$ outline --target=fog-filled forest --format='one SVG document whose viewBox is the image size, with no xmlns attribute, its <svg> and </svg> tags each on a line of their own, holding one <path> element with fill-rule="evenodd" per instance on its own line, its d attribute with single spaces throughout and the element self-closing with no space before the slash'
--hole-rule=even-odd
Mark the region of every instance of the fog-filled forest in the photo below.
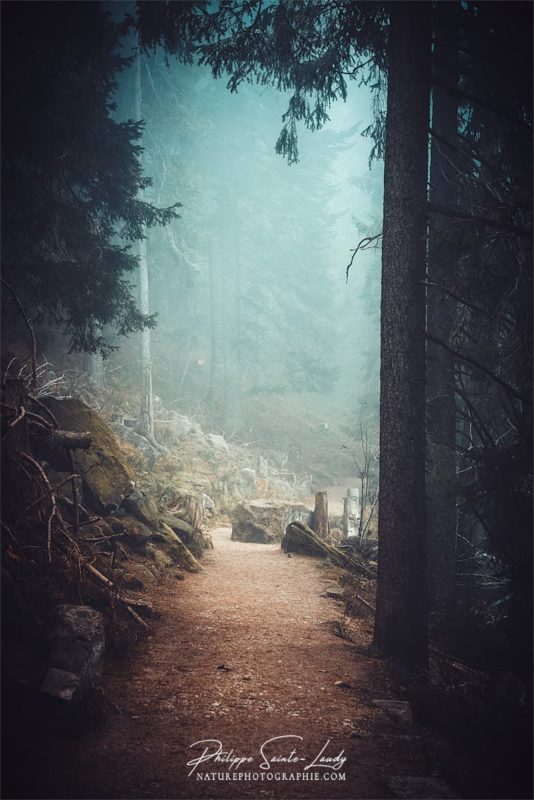
<svg viewBox="0 0 534 800">
<path fill-rule="evenodd" d="M 2 795 L 7 798 L 445 798 L 531 798 L 532 794 L 532 4 L 527 1 L 194 0 L 21 2 L 2 3 L 2 408 Z"/>
</svg>

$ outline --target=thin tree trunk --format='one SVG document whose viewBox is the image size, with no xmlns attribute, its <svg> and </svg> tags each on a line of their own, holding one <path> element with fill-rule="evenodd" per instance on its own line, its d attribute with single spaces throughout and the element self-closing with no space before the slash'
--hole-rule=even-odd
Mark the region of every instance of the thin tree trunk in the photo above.
<svg viewBox="0 0 534 800">
<path fill-rule="evenodd" d="M 435 621 L 439 622 L 454 608 L 456 560 L 456 466 L 455 451 L 456 425 L 454 359 L 450 353 L 430 341 L 427 345 L 427 518 L 429 591 L 429 608 Z M 430 198 L 433 203 L 453 208 L 457 175 L 454 167 L 455 153 L 453 149 L 457 138 L 457 101 L 451 94 L 435 87 L 432 96 L 432 129 L 438 136 L 432 138 L 430 180 Z M 441 340 L 449 343 L 456 316 L 456 302 L 431 284 L 448 285 L 454 260 L 450 239 L 446 234 L 449 223 L 445 217 L 435 214 L 430 221 L 430 227 L 427 302 L 427 329 Z M 434 54 L 434 77 L 437 84 L 444 82 L 456 86 L 458 73 L 458 50 L 450 46 L 454 20 L 446 20 L 446 46 L 439 46 L 441 27 L 439 23 L 444 13 L 449 17 L 451 10 L 446 3 L 443 7 L 437 5 L 436 43 Z M 442 143 L 449 141 L 451 148 Z"/>
<path fill-rule="evenodd" d="M 208 246 L 208 267 L 209 289 L 210 319 L 210 370 L 209 385 L 207 395 L 207 399 L 210 404 L 214 400 L 217 375 L 218 347 L 218 326 L 217 303 L 217 292 L 214 249 L 213 242 L 210 238 Z"/>
<path fill-rule="evenodd" d="M 232 256 L 229 266 L 231 270 L 228 286 L 227 316 L 225 330 L 226 334 L 225 385 L 225 408 L 224 413 L 225 425 L 228 430 L 238 430 L 241 422 L 241 324 L 241 280 L 240 241 L 238 211 L 238 202 L 234 201 L 232 211 L 232 234 L 230 251 Z"/>
<path fill-rule="evenodd" d="M 151 348 L 150 329 L 144 328 L 141 332 L 141 391 L 140 414 L 140 432 L 152 441 L 154 440 L 154 420 Z M 146 238 L 139 240 L 139 305 L 141 313 L 147 316 L 150 312 L 149 301 L 149 288 Z M 139 50 L 136 61 L 135 111 L 137 120 L 142 119 L 142 92 L 141 69 L 141 55 Z"/>
<path fill-rule="evenodd" d="M 403 662 L 410 667 L 425 666 L 427 661 L 425 458 L 425 265 L 429 106 L 430 102 L 430 3 L 390 3 L 390 24 L 388 50 L 388 94 L 385 154 L 381 321 L 381 367 L 379 549 L 377 603 L 374 639 L 378 650 Z"/>
</svg>

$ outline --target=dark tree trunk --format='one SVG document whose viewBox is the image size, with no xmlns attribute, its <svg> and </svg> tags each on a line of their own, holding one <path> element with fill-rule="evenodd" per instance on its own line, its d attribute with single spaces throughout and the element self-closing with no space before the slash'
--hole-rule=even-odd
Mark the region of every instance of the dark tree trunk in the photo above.
<svg viewBox="0 0 534 800">
<path fill-rule="evenodd" d="M 388 49 L 388 97 L 385 154 L 381 321 L 380 495 L 379 514 L 379 556 L 375 644 L 382 653 L 396 658 L 411 667 L 425 665 L 427 661 L 425 457 L 425 261 L 430 75 L 431 3 L 390 3 L 390 25 Z"/>
<path fill-rule="evenodd" d="M 429 608 L 435 621 L 439 622 L 454 608 L 456 560 L 456 470 L 455 447 L 456 427 L 454 359 L 446 350 L 428 341 L 427 350 L 427 513 Z M 431 216 L 428 256 L 427 329 L 444 342 L 450 342 L 456 316 L 456 302 L 439 287 L 450 285 L 455 255 L 451 248 L 450 238 L 447 234 L 450 221 L 442 216 Z M 433 88 L 432 130 L 435 135 L 432 140 L 430 176 L 430 199 L 435 204 L 452 208 L 457 194 L 457 172 L 454 167 L 455 151 L 454 147 L 457 136 L 457 100 L 450 94 L 439 88 Z M 458 50 L 453 47 L 455 27 L 449 4 L 438 5 L 435 32 L 438 41 L 435 48 L 433 73 L 436 85 L 456 86 L 458 77 Z M 446 46 L 440 46 L 440 34 L 446 40 Z"/>
<path fill-rule="evenodd" d="M 329 530 L 328 496 L 326 491 L 322 491 L 315 494 L 315 506 L 313 514 L 313 522 L 311 527 L 320 538 L 326 541 L 329 539 Z"/>
</svg>

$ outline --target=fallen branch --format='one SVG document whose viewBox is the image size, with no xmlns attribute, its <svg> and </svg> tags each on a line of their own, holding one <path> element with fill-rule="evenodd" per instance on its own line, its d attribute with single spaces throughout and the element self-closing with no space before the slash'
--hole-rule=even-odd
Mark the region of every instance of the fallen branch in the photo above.
<svg viewBox="0 0 534 800">
<path fill-rule="evenodd" d="M 12 422 L 8 426 L 10 429 L 16 426 L 26 415 L 26 410 L 24 406 L 21 406 L 21 408 L 20 412 Z"/>
<path fill-rule="evenodd" d="M 101 583 L 109 589 L 115 591 L 115 584 L 100 572 L 95 567 L 85 560 L 82 560 L 82 566 L 94 577 Z M 126 599 L 121 598 L 119 594 L 116 594 L 117 599 L 122 603 L 127 611 L 134 620 L 143 626 L 146 630 L 151 631 L 150 627 L 133 609 Z"/>
<path fill-rule="evenodd" d="M 374 614 L 376 614 L 376 609 L 366 600 L 359 595 L 357 593 L 356 598 L 356 599 L 366 607 Z"/>
<path fill-rule="evenodd" d="M 57 506 L 54 491 L 41 465 L 31 456 L 24 452 L 21 452 L 21 456 L 34 466 L 38 471 L 49 492 L 52 508 L 47 524 L 47 543 L 48 559 L 51 563 L 51 550 L 52 528 L 52 522 L 55 517 L 64 525 L 64 522 Z"/>
</svg>

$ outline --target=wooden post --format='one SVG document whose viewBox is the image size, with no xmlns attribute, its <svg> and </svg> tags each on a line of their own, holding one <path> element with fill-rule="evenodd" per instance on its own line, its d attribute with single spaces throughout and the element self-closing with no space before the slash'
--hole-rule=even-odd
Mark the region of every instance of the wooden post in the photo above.
<svg viewBox="0 0 534 800">
<path fill-rule="evenodd" d="M 328 508 L 328 499 L 326 490 L 315 493 L 315 507 L 312 520 L 313 520 L 312 528 L 319 537 L 325 541 L 329 539 L 330 530 Z"/>
</svg>

